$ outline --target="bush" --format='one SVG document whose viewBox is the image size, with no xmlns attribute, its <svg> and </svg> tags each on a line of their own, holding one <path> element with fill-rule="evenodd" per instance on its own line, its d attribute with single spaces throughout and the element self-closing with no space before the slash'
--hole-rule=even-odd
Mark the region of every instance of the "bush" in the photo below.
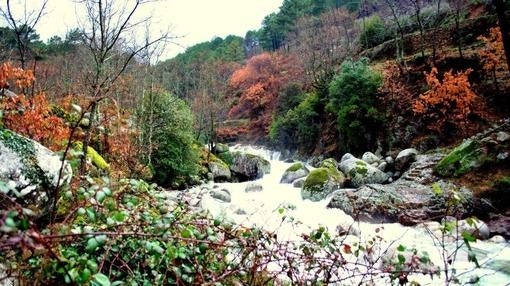
<svg viewBox="0 0 510 286">
<path fill-rule="evenodd" d="M 317 110 L 319 105 L 319 99 L 318 95 L 313 93 L 307 95 L 305 99 L 296 107 L 286 112 L 284 116 L 276 118 L 271 124 L 269 134 L 271 141 L 277 145 L 282 146 L 288 149 L 302 149 L 307 150 L 311 148 L 315 145 L 315 141 L 311 139 L 318 137 L 318 128 L 316 122 L 318 119 L 318 114 Z"/>
<path fill-rule="evenodd" d="M 390 35 L 382 19 L 378 15 L 374 15 L 365 19 L 362 27 L 362 31 L 360 35 L 360 42 L 363 48 L 371 48 L 376 46 L 382 43 L 389 38 Z"/>
<path fill-rule="evenodd" d="M 329 91 L 330 95 L 329 102 L 326 108 L 328 111 L 337 115 L 338 127 L 342 137 L 345 150 L 351 152 L 355 153 L 373 149 L 375 142 L 375 135 L 384 121 L 383 115 L 375 108 L 376 104 L 376 99 L 375 95 L 382 82 L 382 78 L 380 74 L 371 70 L 368 64 L 368 60 L 364 58 L 357 61 L 346 61 L 342 64 L 340 73 L 335 76 L 330 84 Z"/>
<path fill-rule="evenodd" d="M 163 186 L 167 186 L 173 183 L 182 182 L 183 178 L 189 178 L 198 174 L 198 151 L 193 146 L 194 141 L 192 131 L 193 117 L 190 109 L 183 100 L 177 98 L 167 93 L 152 93 L 144 98 L 142 105 L 142 110 L 139 115 L 139 120 L 142 132 L 141 136 L 142 144 L 148 146 L 149 155 L 144 159 L 153 167 L 154 181 Z"/>
</svg>

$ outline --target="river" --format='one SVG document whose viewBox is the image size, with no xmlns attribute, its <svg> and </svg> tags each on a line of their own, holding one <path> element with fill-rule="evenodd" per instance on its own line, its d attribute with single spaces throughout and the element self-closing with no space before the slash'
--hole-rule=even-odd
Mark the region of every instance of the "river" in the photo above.
<svg viewBox="0 0 510 286">
<path fill-rule="evenodd" d="M 277 235 L 278 240 L 285 241 L 298 241 L 302 239 L 301 235 L 323 226 L 333 235 L 337 235 L 339 226 L 344 229 L 350 229 L 350 235 L 345 239 L 351 243 L 362 243 L 378 235 L 383 238 L 379 249 L 393 249 L 400 245 L 405 245 L 408 249 L 415 248 L 427 252 L 432 262 L 441 269 L 445 269 L 442 257 L 443 248 L 438 246 L 439 241 L 425 227 L 406 227 L 397 223 L 385 224 L 375 224 L 354 222 L 353 218 L 338 209 L 330 209 L 326 207 L 329 198 L 316 202 L 301 199 L 301 188 L 295 188 L 290 184 L 279 184 L 280 180 L 284 172 L 291 164 L 279 160 L 279 153 L 262 148 L 238 145 L 230 149 L 234 151 L 240 151 L 262 156 L 271 162 L 271 172 L 262 178 L 252 182 L 234 183 L 211 183 L 189 191 L 199 193 L 205 189 L 225 189 L 229 191 L 232 199 L 231 203 L 220 202 L 206 193 L 201 200 L 201 206 L 206 209 L 215 217 L 231 220 L 236 224 L 249 227 L 256 226 Z M 448 266 L 451 269 L 455 268 L 459 285 L 510 285 L 510 246 L 508 242 L 482 241 L 471 243 L 472 249 L 478 260 L 481 268 L 476 268 L 474 263 L 468 261 L 468 251 L 462 241 L 451 240 L 443 247 L 450 253 L 454 253 L 454 249 L 460 245 L 454 263 Z M 417 275 L 410 278 L 422 285 L 444 285 L 445 281 L 441 278 L 422 275 Z M 255 183 L 262 186 L 262 192 L 245 192 L 246 185 Z M 436 228 L 440 227 L 436 222 Z"/>
</svg>

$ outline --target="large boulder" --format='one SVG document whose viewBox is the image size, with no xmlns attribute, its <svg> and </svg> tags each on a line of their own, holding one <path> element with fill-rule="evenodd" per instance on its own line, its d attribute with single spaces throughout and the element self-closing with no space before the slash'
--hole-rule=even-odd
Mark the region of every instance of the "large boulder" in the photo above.
<svg viewBox="0 0 510 286">
<path fill-rule="evenodd" d="M 394 164 L 394 169 L 398 171 L 402 171 L 406 169 L 412 162 L 416 161 L 416 157 L 419 153 L 416 149 L 412 148 L 408 148 L 408 149 L 403 150 L 399 153 L 395 159 Z"/>
<path fill-rule="evenodd" d="M 229 146 L 225 144 L 220 143 L 216 143 L 214 149 L 215 153 L 218 154 L 226 152 L 230 151 L 229 150 Z"/>
<path fill-rule="evenodd" d="M 377 162 L 381 159 L 379 157 L 371 152 L 365 152 L 362 156 L 362 160 L 369 164 L 372 164 Z"/>
<path fill-rule="evenodd" d="M 270 163 L 262 157 L 248 153 L 234 152 L 232 155 L 232 164 L 230 165 L 230 169 L 238 179 L 240 182 L 246 181 L 255 180 L 263 177 L 264 174 L 268 174 L 270 171 Z"/>
<path fill-rule="evenodd" d="M 350 177 L 351 183 L 353 187 L 359 187 L 366 184 L 382 183 L 386 182 L 389 178 L 389 176 L 377 168 L 366 163 L 365 161 L 352 157 L 353 158 L 346 159 L 341 162 L 339 167 L 342 172 Z"/>
<path fill-rule="evenodd" d="M 212 173 L 213 180 L 216 182 L 230 181 L 231 179 L 231 172 L 227 164 L 215 157 L 213 161 L 212 159 L 208 164 L 209 171 Z"/>
<path fill-rule="evenodd" d="M 58 186 L 62 187 L 70 183 L 72 175 L 71 165 L 66 162 L 62 163 L 60 156 L 43 146 L 37 142 L 17 134 L 11 131 L 5 129 L 0 131 L 0 191 L 13 199 L 23 207 L 31 210 L 36 218 L 40 218 L 49 214 L 54 204 L 55 197 L 51 194 Z M 6 209 L 10 207 L 6 201 L 0 202 L 0 208 Z"/>
<path fill-rule="evenodd" d="M 321 200 L 325 198 L 335 190 L 340 188 L 344 185 L 345 181 L 345 176 L 340 172 L 336 169 L 328 168 L 321 167 L 313 170 L 309 173 L 305 180 L 302 188 L 301 195 L 303 199 L 308 199 L 312 201 L 317 201 Z"/>
<path fill-rule="evenodd" d="M 281 178 L 280 183 L 289 184 L 293 183 L 296 179 L 299 179 L 307 176 L 310 172 L 303 163 L 299 162 L 295 163 L 288 168 L 284 173 Z"/>
</svg>

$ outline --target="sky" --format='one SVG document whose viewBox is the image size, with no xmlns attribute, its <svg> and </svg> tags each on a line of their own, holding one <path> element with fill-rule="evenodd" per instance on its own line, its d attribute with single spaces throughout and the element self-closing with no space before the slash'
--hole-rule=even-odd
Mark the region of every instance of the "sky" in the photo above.
<svg viewBox="0 0 510 286">
<path fill-rule="evenodd" d="M 157 34 L 163 31 L 171 30 L 171 34 L 178 37 L 174 40 L 177 44 L 168 45 L 162 58 L 169 58 L 184 51 L 188 47 L 201 42 L 208 41 L 218 36 L 223 38 L 230 34 L 237 35 L 243 37 L 248 30 L 259 29 L 265 16 L 278 10 L 284 0 L 161 0 L 154 3 L 150 3 L 141 10 L 139 16 L 151 16 L 151 34 Z M 46 13 L 37 26 L 36 30 L 44 41 L 55 35 L 64 37 L 67 31 L 77 26 L 83 7 L 72 0 L 48 0 Z M 12 5 L 18 6 L 15 12 L 22 16 L 23 3 L 27 2 L 28 10 L 40 7 L 42 0 L 11 0 Z"/>
</svg>

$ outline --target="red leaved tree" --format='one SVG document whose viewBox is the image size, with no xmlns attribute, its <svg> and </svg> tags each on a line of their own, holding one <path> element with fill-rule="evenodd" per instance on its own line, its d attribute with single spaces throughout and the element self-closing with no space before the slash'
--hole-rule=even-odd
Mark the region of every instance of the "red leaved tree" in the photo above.
<svg viewBox="0 0 510 286">
<path fill-rule="evenodd" d="M 28 97 L 23 94 L 13 96 L 5 97 L 0 101 L 0 109 L 3 109 L 3 123 L 7 128 L 40 142 L 44 145 L 54 150 L 58 150 L 65 142 L 68 137 L 69 130 L 62 119 L 53 115 L 50 104 L 46 99 L 45 94 L 41 92 L 30 97 Z M 5 63 L 0 66 L 0 88 L 5 88 L 13 84 L 21 90 L 32 86 L 35 80 L 33 72 L 13 67 L 10 63 Z"/>
<path fill-rule="evenodd" d="M 234 118 L 245 118 L 250 120 L 250 129 L 252 134 L 258 136 L 266 136 L 278 99 L 279 94 L 288 83 L 299 78 L 302 74 L 302 68 L 295 65 L 295 60 L 291 57 L 275 54 L 264 53 L 250 58 L 245 66 L 235 71 L 230 79 L 230 87 L 234 94 L 238 96 L 237 100 L 229 113 L 229 117 Z"/>
<path fill-rule="evenodd" d="M 444 73 L 442 81 L 438 77 L 438 72 L 436 68 L 433 68 L 429 74 L 425 74 L 427 83 L 431 89 L 424 93 L 414 102 L 413 111 L 417 114 L 422 115 L 427 123 L 427 128 L 441 133 L 445 131 L 446 122 L 466 133 L 468 126 L 468 117 L 472 112 L 477 95 L 472 90 L 467 76 L 473 71 L 469 69 L 463 72 L 454 73 L 451 71 Z"/>
</svg>

